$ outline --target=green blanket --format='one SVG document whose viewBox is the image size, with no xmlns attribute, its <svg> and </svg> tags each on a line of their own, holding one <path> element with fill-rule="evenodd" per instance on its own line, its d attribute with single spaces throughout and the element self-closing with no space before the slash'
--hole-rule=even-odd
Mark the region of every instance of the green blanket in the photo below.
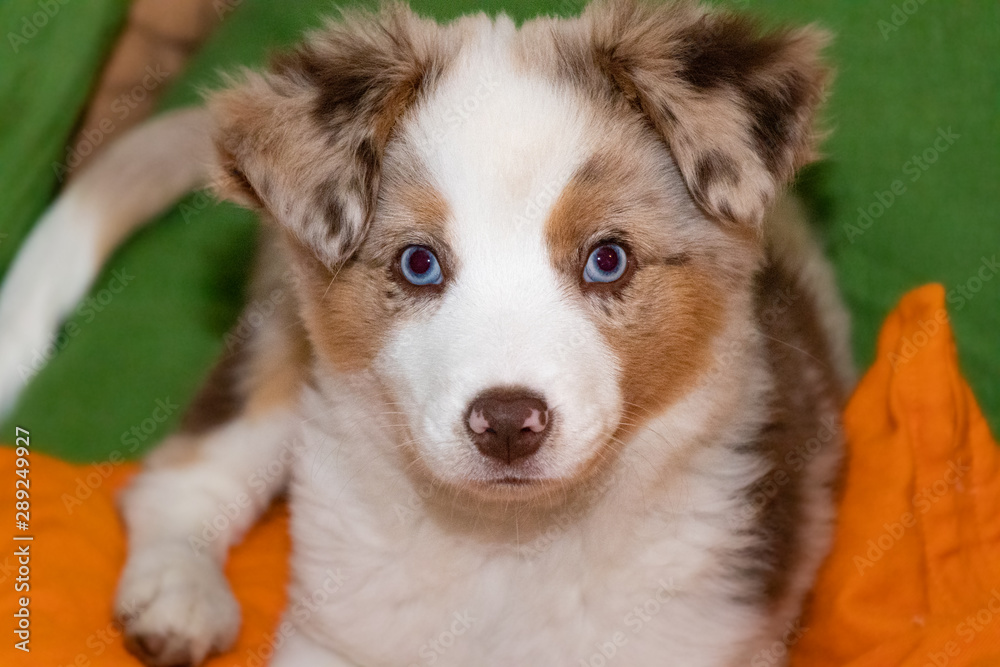
<svg viewBox="0 0 1000 667">
<path fill-rule="evenodd" d="M 963 365 L 996 431 L 1000 418 L 1000 168 L 1000 3 L 983 0 L 823 0 L 735 1 L 729 4 L 757 12 L 769 21 L 820 22 L 838 35 L 829 55 L 839 70 L 826 118 L 833 133 L 825 145 L 827 160 L 806 172 L 797 185 L 811 203 L 855 319 L 854 338 L 859 365 L 871 363 L 878 324 L 907 289 L 933 280 L 946 285 Z M 0 440 L 12 437 L 14 423 L 29 427 L 38 448 L 73 461 L 98 460 L 117 452 L 133 457 L 170 431 L 222 347 L 222 337 L 238 316 L 255 233 L 253 216 L 196 195 L 130 240 L 110 261 L 85 304 L 64 331 L 58 353 L 28 387 L 13 418 L 0 431 Z M 0 22 L 6 35 L 0 48 L 0 275 L 5 272 L 25 235 L 58 188 L 57 170 L 102 62 L 127 10 L 125 0 L 5 0 L 0 6 Z M 218 69 L 258 63 L 335 7 L 327 0 L 216 0 L 228 19 L 178 85 L 168 92 L 165 107 L 197 103 L 198 89 L 218 85 Z M 413 7 L 442 20 L 472 10 L 505 11 L 520 21 L 541 12 L 573 14 L 583 6 L 579 0 L 418 0 Z"/>
</svg>

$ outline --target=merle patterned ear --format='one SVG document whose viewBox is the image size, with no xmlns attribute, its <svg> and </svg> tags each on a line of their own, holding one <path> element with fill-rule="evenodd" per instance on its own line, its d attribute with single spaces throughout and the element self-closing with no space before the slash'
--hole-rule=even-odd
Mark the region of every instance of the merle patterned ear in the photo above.
<svg viewBox="0 0 1000 667">
<path fill-rule="evenodd" d="M 395 5 L 379 14 L 351 14 L 309 35 L 302 46 L 276 59 L 266 73 L 247 72 L 225 90 L 212 95 L 208 101 L 217 125 L 215 141 L 219 158 L 214 182 L 222 196 L 257 209 L 286 229 L 328 267 L 336 266 L 354 252 L 367 229 L 378 191 L 382 155 L 396 120 L 440 69 L 440 54 L 435 51 L 435 23 L 420 19 L 406 9 Z"/>
<path fill-rule="evenodd" d="M 657 7 L 632 0 L 614 0 L 591 6 L 586 13 L 595 65 L 647 118 L 668 143 L 694 199 L 705 212 L 716 219 L 757 226 L 783 186 L 789 182 L 796 170 L 816 157 L 815 115 L 824 97 L 829 71 L 819 57 L 829 37 L 815 27 L 764 32 L 748 18 L 708 9 L 687 0 Z"/>
</svg>

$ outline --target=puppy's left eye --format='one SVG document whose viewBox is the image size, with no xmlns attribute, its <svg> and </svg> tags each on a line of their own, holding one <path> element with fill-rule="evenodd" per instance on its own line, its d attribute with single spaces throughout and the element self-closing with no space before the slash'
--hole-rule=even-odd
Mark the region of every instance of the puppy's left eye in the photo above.
<svg viewBox="0 0 1000 667">
<path fill-rule="evenodd" d="M 404 278 L 410 283 L 417 286 L 435 285 L 442 284 L 443 276 L 440 264 L 432 251 L 425 246 L 413 245 L 407 247 L 403 252 L 400 258 L 400 270 Z"/>
<path fill-rule="evenodd" d="M 584 269 L 584 281 L 590 283 L 611 283 L 617 281 L 625 274 L 628 263 L 627 253 L 620 245 L 612 243 L 604 243 L 595 248 L 590 254 Z"/>
</svg>

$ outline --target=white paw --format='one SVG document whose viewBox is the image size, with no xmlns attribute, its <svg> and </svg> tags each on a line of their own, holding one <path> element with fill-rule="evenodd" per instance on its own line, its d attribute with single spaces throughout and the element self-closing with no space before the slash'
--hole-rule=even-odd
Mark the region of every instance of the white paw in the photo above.
<svg viewBox="0 0 1000 667">
<path fill-rule="evenodd" d="M 183 545 L 145 550 L 130 557 L 119 584 L 115 608 L 117 620 L 123 625 L 126 648 L 150 667 L 175 667 L 201 664 L 209 654 L 224 651 L 231 647 L 238 633 L 240 622 L 239 606 L 220 567 L 208 557 L 196 555 Z"/>
</svg>

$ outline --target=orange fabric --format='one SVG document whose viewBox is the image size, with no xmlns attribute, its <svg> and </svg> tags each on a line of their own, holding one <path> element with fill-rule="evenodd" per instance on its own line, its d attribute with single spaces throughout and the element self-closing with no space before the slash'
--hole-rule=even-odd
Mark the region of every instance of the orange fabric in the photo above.
<svg viewBox="0 0 1000 667">
<path fill-rule="evenodd" d="M 0 555 L 0 610 L 3 620 L 0 665 L 28 665 L 42 667 L 137 667 L 141 664 L 123 649 L 119 627 L 112 620 L 112 601 L 118 575 L 125 561 L 125 540 L 114 506 L 114 495 L 136 468 L 135 464 L 75 466 L 35 453 L 30 455 L 31 529 L 24 534 L 14 528 L 14 449 L 0 446 L 0 470 L 4 471 L 0 488 L 0 511 L 5 518 L 8 535 L 32 535 L 32 542 L 15 542 L 6 536 Z M 288 553 L 287 519 L 284 507 L 278 507 L 248 535 L 244 543 L 235 548 L 226 571 L 242 607 L 243 625 L 235 652 L 208 662 L 213 667 L 253 667 L 265 664 L 284 603 Z M 18 564 L 13 550 L 24 544 L 31 544 L 30 583 L 31 652 L 27 654 L 14 648 L 11 620 L 21 593 L 14 593 Z"/>
<path fill-rule="evenodd" d="M 1000 455 L 969 389 L 959 373 L 953 340 L 944 315 L 944 290 L 929 285 L 907 295 L 886 322 L 880 338 L 878 358 L 861 383 L 845 414 L 851 452 L 834 551 L 820 574 L 804 630 L 789 631 L 793 667 L 994 667 L 1000 664 Z M 110 620 L 112 594 L 124 557 L 124 541 L 113 506 L 113 494 L 134 470 L 133 465 L 76 467 L 32 453 L 31 592 L 32 654 L 16 652 L 9 632 L 0 646 L 0 665 L 135 667 L 138 663 L 124 652 L 117 627 Z M 279 507 L 234 552 L 227 569 L 243 608 L 244 624 L 236 650 L 209 663 L 215 667 L 265 664 L 284 599 L 288 543 L 285 510 Z M 13 591 L 17 565 L 12 545 L 0 552 L 0 606 L 9 626 L 17 595 Z M 777 664 L 786 649 L 783 644 L 755 656 L 752 667 Z M 13 508 L 14 478 L 8 471 L 0 488 L 0 507 Z M 12 470 L 14 450 L 0 450 L 0 470 Z"/>
<path fill-rule="evenodd" d="M 1000 453 L 959 369 L 953 337 L 947 322 L 944 288 L 931 284 L 907 294 L 887 320 L 880 335 L 876 361 L 862 381 L 844 414 L 849 441 L 848 468 L 833 552 L 820 573 L 805 631 L 794 653 L 792 667 L 995 667 L 1000 664 Z"/>
</svg>

